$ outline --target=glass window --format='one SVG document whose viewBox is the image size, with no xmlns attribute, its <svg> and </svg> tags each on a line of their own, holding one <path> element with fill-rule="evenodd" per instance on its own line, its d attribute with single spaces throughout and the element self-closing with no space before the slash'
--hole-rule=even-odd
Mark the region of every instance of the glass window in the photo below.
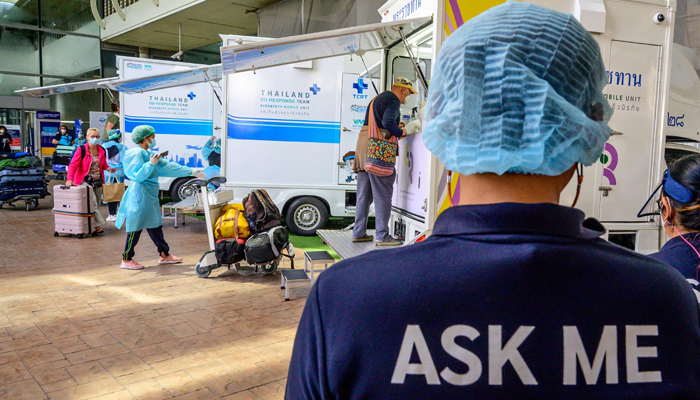
<svg viewBox="0 0 700 400">
<path fill-rule="evenodd" d="M 8 71 L 40 74 L 39 55 L 39 37 L 38 32 L 29 30 L 5 27 L 0 27 L 0 71 Z"/>
<path fill-rule="evenodd" d="M 48 75 L 54 75 L 70 77 L 83 77 L 91 79 L 99 78 L 100 60 L 100 39 L 80 36 L 55 34 L 49 33 L 42 33 L 42 42 L 43 74 Z M 98 70 L 97 75 L 85 75 L 87 72 Z"/>
<path fill-rule="evenodd" d="M 92 35 L 99 35 L 99 27 L 92 14 L 89 1 L 83 0 L 41 0 L 41 22 L 43 28 L 47 28 Z"/>
<path fill-rule="evenodd" d="M 31 25 L 38 25 L 38 0 L 26 0 L 22 1 L 10 0 L 0 0 L 0 22 L 5 23 L 17 23 Z"/>
<path fill-rule="evenodd" d="M 0 95 L 14 96 L 18 95 L 13 91 L 22 89 L 25 87 L 29 88 L 40 87 L 39 76 L 27 76 L 4 73 L 0 73 Z"/>
</svg>

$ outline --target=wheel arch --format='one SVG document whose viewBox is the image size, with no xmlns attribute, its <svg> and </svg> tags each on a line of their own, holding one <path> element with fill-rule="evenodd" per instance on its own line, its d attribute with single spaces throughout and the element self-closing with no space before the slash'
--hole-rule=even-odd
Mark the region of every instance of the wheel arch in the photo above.
<svg viewBox="0 0 700 400">
<path fill-rule="evenodd" d="M 296 195 L 286 200 L 282 210 L 281 211 L 283 218 L 286 218 L 287 213 L 292 204 L 299 198 L 308 197 L 315 198 L 321 201 L 326 208 L 329 216 L 331 215 L 331 210 L 329 202 L 324 198 L 320 196 L 308 194 L 309 195 L 299 194 L 301 195 Z"/>
</svg>

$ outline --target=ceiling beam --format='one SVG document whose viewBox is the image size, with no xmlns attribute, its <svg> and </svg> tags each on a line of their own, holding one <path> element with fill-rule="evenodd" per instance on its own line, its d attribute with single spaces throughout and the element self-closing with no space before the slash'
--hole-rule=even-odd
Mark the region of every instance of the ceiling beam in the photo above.
<svg viewBox="0 0 700 400">
<path fill-rule="evenodd" d="M 123 21 L 125 21 L 126 17 L 124 12 L 119 4 L 119 0 L 110 0 L 111 3 L 113 7 Z"/>
</svg>

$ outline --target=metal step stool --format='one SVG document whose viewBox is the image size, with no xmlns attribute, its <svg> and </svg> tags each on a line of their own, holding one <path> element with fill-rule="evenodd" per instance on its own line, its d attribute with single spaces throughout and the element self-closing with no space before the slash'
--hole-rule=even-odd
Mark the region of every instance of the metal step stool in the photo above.
<svg viewBox="0 0 700 400">
<path fill-rule="evenodd" d="M 295 285 L 306 284 L 307 282 L 311 282 L 311 280 L 307 274 L 307 273 L 301 270 L 289 270 L 285 269 L 281 271 L 281 288 L 285 290 L 285 301 L 290 301 L 290 285 Z"/>
<path fill-rule="evenodd" d="M 324 269 L 328 269 L 328 264 L 332 264 L 337 261 L 326 251 L 317 251 L 315 252 L 305 252 L 304 271 L 309 272 L 311 280 L 314 281 L 314 265 L 319 264 L 324 264 Z M 310 264 L 310 268 L 309 270 L 308 264 Z"/>
</svg>

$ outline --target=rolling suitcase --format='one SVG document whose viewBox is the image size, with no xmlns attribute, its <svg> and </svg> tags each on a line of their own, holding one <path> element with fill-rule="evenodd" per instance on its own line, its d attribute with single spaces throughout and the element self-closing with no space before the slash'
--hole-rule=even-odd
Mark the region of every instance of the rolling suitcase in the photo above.
<svg viewBox="0 0 700 400">
<path fill-rule="evenodd" d="M 55 231 L 54 236 L 58 237 L 60 233 L 75 235 L 80 239 L 87 235 L 91 235 L 94 227 L 93 216 L 93 211 L 91 207 L 93 192 L 93 188 L 86 186 L 69 186 L 55 185 L 53 191 L 54 203 Z"/>
<path fill-rule="evenodd" d="M 6 168 L 0 171 L 0 185 L 9 183 L 30 182 L 39 182 L 43 186 L 44 174 L 44 170 L 39 168 L 13 168 Z"/>
</svg>

